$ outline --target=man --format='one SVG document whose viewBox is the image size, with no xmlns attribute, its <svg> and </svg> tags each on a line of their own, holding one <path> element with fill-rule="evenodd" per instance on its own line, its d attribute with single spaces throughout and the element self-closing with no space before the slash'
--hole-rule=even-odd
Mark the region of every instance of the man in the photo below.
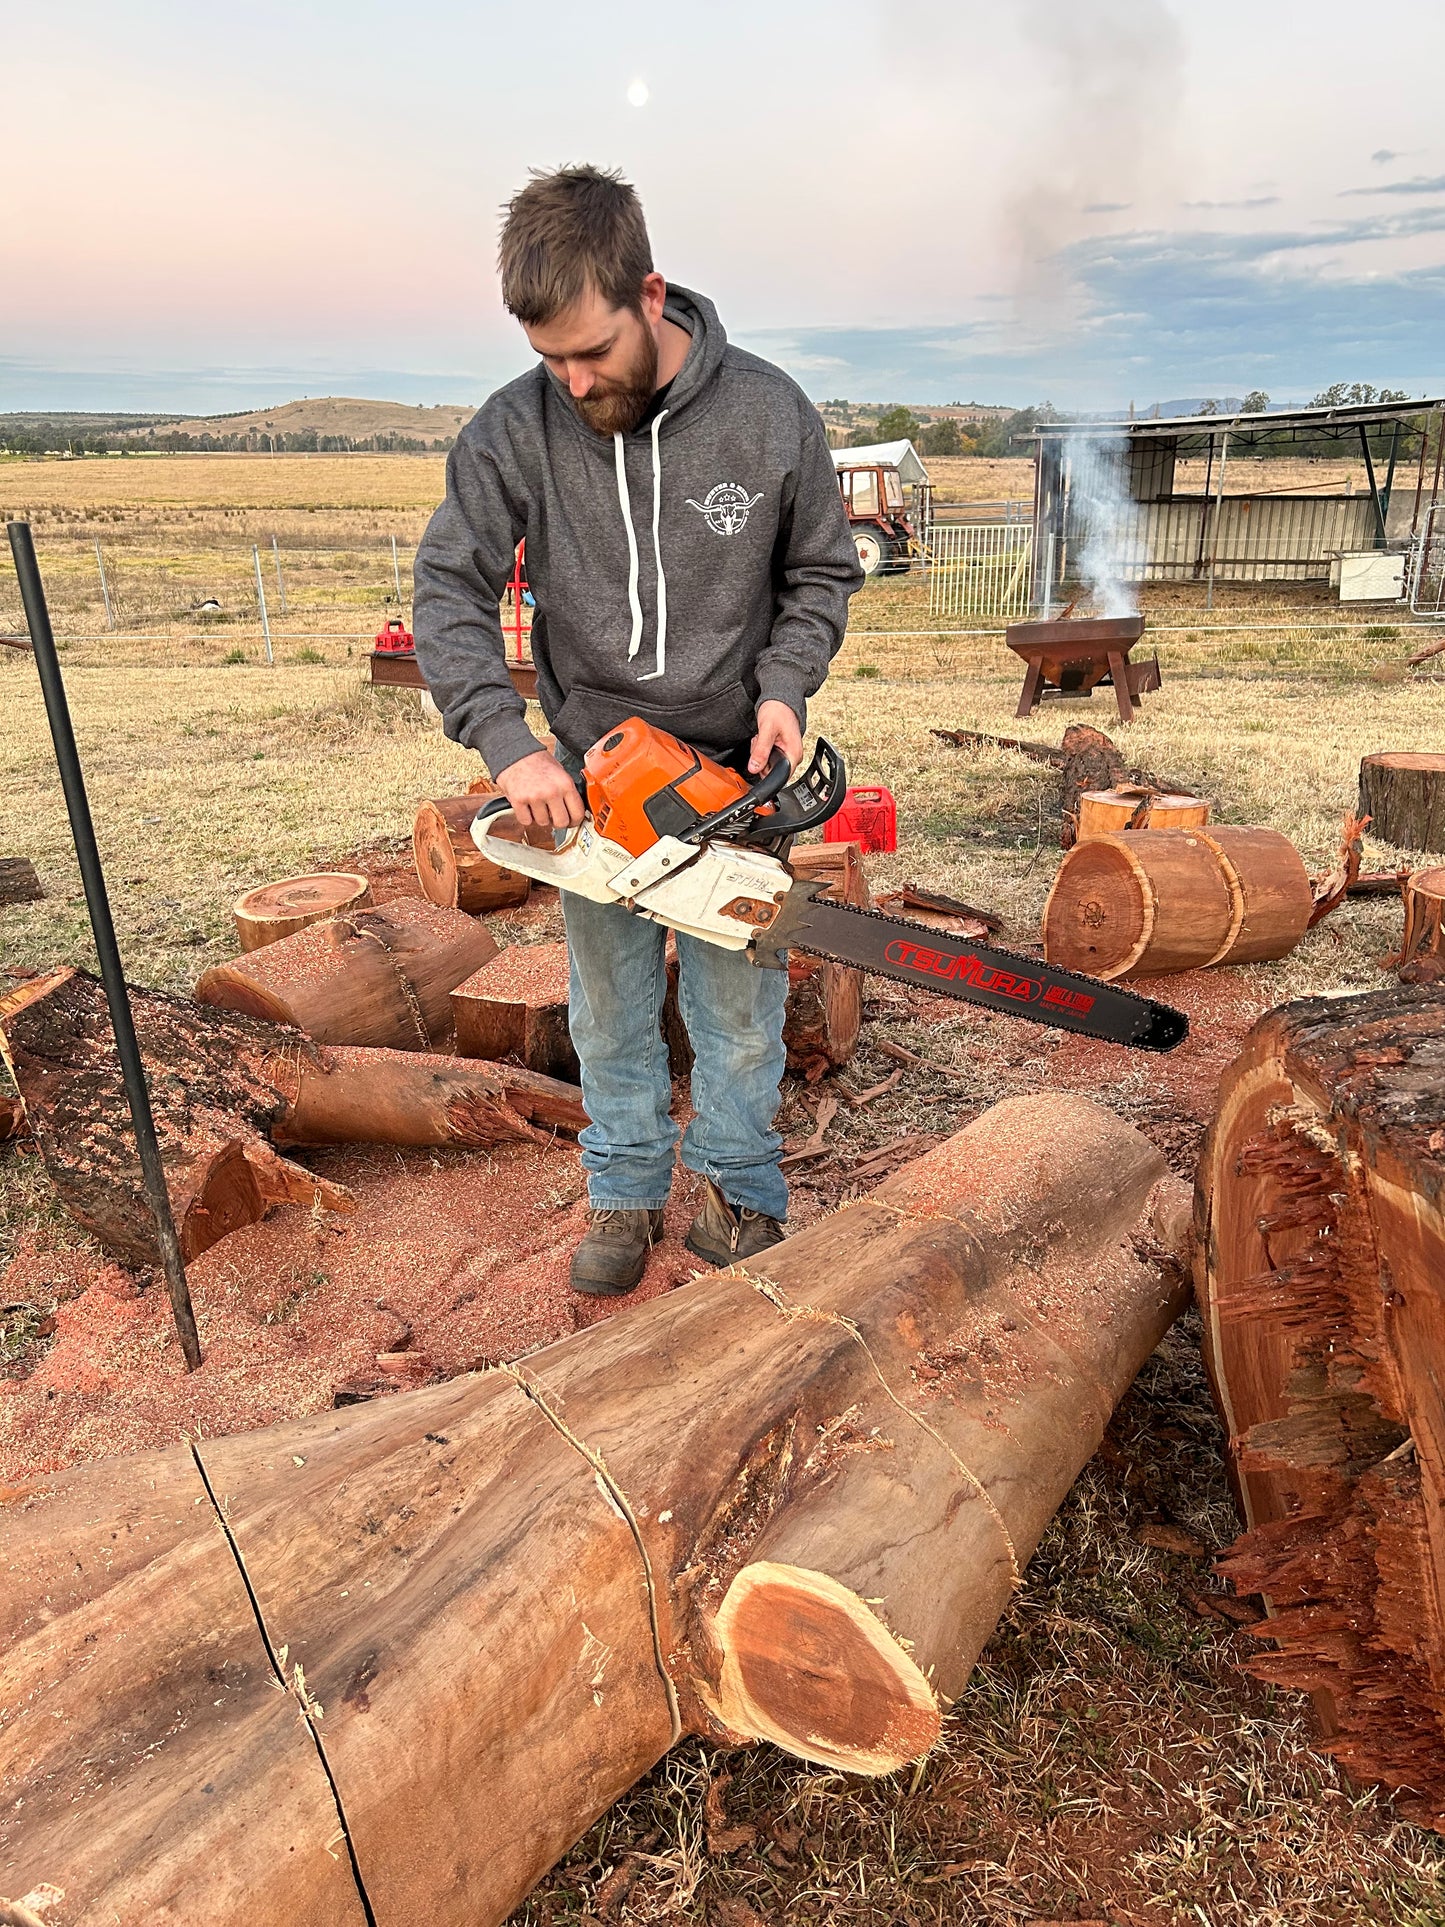
<svg viewBox="0 0 1445 1927">
<path fill-rule="evenodd" d="M 600 737 L 632 714 L 757 775 L 779 748 L 797 766 L 809 697 L 822 685 L 845 630 L 848 599 L 862 580 L 820 418 L 800 389 L 778 369 L 729 345 L 712 304 L 656 273 L 638 196 L 619 176 L 586 165 L 534 177 L 510 202 L 498 252 L 503 299 L 542 361 L 491 397 L 462 432 L 449 459 L 447 496 L 417 554 L 414 623 L 419 662 L 451 738 L 479 750 L 520 822 L 563 829 L 582 821 L 581 757 Z M 581 1293 L 621 1294 L 639 1283 L 669 1195 L 677 1136 L 660 1022 L 666 932 L 620 908 L 563 895 L 571 963 L 570 1020 L 590 1123 L 581 1138 L 591 1206 L 589 1228 L 573 1258 L 570 1281 Z M 780 1239 L 788 1202 L 774 1126 L 782 1068 L 786 973 L 756 968 L 740 954 L 679 936 L 679 996 L 696 1059 L 682 1161 L 706 1180 L 707 1198 L 686 1239 L 691 1251 L 716 1265 L 752 1256 Z M 506 671 L 498 605 L 522 537 L 535 609 L 532 642 L 540 702 L 558 741 L 556 759 L 538 746 Z"/>
</svg>

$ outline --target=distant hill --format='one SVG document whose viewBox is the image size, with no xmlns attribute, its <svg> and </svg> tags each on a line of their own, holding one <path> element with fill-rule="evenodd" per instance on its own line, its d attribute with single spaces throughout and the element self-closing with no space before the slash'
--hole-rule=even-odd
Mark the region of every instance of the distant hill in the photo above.
<svg viewBox="0 0 1445 1927">
<path fill-rule="evenodd" d="M 274 437 L 279 445 L 294 445 L 295 438 L 317 438 L 318 445 L 363 444 L 389 440 L 430 448 L 447 447 L 476 410 L 472 405 L 423 406 L 356 398 L 324 397 L 288 401 L 275 407 L 213 417 L 174 417 L 172 427 L 195 439 L 206 437 L 228 443 L 259 443 L 263 448 Z M 132 442 L 164 437 L 159 425 L 129 430 L 126 438 Z"/>
</svg>

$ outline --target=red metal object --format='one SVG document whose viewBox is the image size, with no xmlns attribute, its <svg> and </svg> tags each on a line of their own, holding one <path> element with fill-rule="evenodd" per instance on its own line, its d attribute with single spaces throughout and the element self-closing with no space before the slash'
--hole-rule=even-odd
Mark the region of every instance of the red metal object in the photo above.
<svg viewBox="0 0 1445 1927">
<path fill-rule="evenodd" d="M 824 842 L 858 841 L 864 853 L 891 853 L 897 850 L 897 816 L 895 799 L 886 787 L 851 787 L 847 789 L 843 808 L 823 827 Z"/>
<path fill-rule="evenodd" d="M 516 662 L 526 661 L 523 647 L 524 634 L 529 636 L 530 630 L 524 631 L 522 620 L 523 598 L 530 593 L 525 570 L 525 537 L 516 548 L 513 572 L 507 588 L 512 600 L 512 614 L 510 626 L 513 640 L 513 655 Z"/>
<path fill-rule="evenodd" d="M 1121 722 L 1133 721 L 1135 703 L 1142 694 L 1161 687 L 1157 654 L 1152 662 L 1130 662 L 1130 650 L 1142 635 L 1145 624 L 1141 615 L 1122 618 L 1065 618 L 1013 624 L 1006 629 L 1006 646 L 1025 660 L 1028 666 L 1015 716 L 1028 717 L 1044 696 L 1089 697 L 1097 686 L 1113 686 Z"/>
<path fill-rule="evenodd" d="M 844 464 L 837 469 L 843 502 L 861 562 L 867 574 L 890 571 L 906 565 L 914 540 L 914 528 L 906 516 L 901 478 L 896 465 L 875 463 Z"/>
<path fill-rule="evenodd" d="M 402 656 L 415 656 L 414 636 L 405 627 L 404 621 L 400 618 L 391 618 L 375 638 L 375 652 L 383 655 Z"/>
</svg>

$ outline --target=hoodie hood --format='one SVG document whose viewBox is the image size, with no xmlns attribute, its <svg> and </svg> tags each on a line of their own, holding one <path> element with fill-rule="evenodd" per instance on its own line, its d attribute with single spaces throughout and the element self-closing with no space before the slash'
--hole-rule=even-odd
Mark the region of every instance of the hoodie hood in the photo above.
<svg viewBox="0 0 1445 1927">
<path fill-rule="evenodd" d="M 714 305 L 706 297 L 669 282 L 663 317 L 690 334 L 692 343 L 682 367 L 669 389 L 664 410 L 674 425 L 704 396 L 722 367 L 729 342 Z M 541 365 L 545 380 L 580 428 L 594 442 L 602 445 L 613 439 L 592 429 L 576 410 L 566 384 Z M 648 433 L 649 422 L 630 432 L 640 438 Z"/>
</svg>

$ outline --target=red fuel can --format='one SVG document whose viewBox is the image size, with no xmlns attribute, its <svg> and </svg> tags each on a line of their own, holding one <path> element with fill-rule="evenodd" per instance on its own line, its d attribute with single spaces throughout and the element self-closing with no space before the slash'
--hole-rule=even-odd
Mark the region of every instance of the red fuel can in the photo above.
<svg viewBox="0 0 1445 1927">
<path fill-rule="evenodd" d="M 843 808 L 823 827 L 824 842 L 858 840 L 864 853 L 893 853 L 897 848 L 896 803 L 887 787 L 851 787 L 847 789 Z"/>
<path fill-rule="evenodd" d="M 389 655 L 415 655 L 414 636 L 407 630 L 403 621 L 398 618 L 392 618 L 387 621 L 385 628 L 375 636 L 375 652 Z"/>
</svg>

